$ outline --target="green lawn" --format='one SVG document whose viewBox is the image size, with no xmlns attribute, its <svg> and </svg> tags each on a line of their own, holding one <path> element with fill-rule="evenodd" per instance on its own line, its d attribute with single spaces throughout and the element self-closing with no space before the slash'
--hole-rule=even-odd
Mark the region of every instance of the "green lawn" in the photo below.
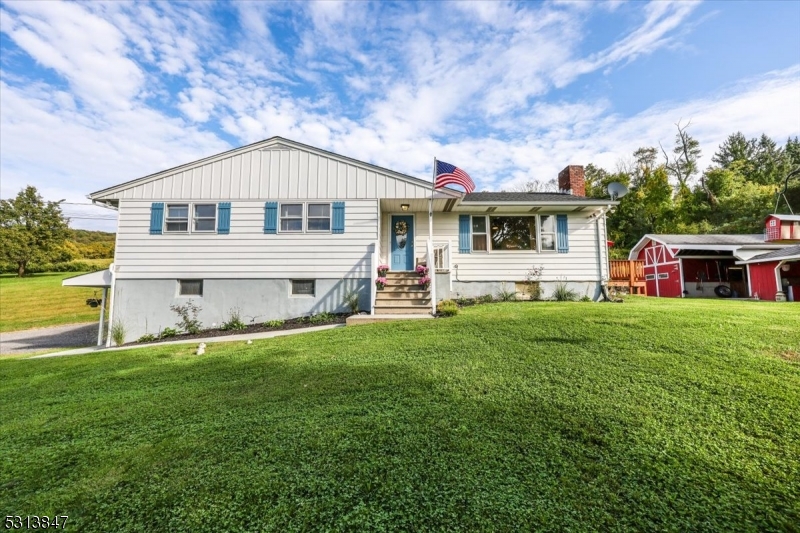
<svg viewBox="0 0 800 533">
<path fill-rule="evenodd" d="M 798 531 L 800 507 L 800 305 L 750 302 L 633 299 L 623 304 L 559 303 L 505 303 L 468 308 L 452 319 L 368 325 L 254 342 L 209 345 L 205 356 L 192 355 L 193 346 L 169 346 L 42 360 L 0 359 L 0 515 L 65 514 L 76 531 L 521 531 Z"/>
<path fill-rule="evenodd" d="M 103 296 L 100 289 L 73 287 L 62 287 L 61 283 L 64 278 L 80 275 L 71 271 L 70 273 L 49 273 L 35 274 L 21 278 L 13 274 L 0 274 L 0 332 L 5 332 L 74 323 L 99 321 L 100 307 L 93 308 L 85 304 L 86 298 L 99 297 Z"/>
</svg>

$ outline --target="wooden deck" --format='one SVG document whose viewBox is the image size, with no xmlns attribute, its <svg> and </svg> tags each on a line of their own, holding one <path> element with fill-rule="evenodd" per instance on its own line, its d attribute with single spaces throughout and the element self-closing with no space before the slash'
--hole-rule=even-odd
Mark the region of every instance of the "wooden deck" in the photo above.
<svg viewBox="0 0 800 533">
<path fill-rule="evenodd" d="M 628 287 L 629 294 L 636 294 L 647 295 L 647 291 L 644 270 L 644 261 L 640 260 L 610 260 L 610 278 L 608 284 L 611 287 Z"/>
</svg>

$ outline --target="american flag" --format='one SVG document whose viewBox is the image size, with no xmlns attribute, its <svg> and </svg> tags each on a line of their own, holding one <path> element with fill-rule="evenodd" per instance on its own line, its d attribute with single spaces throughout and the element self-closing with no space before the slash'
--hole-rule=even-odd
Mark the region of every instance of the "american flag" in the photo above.
<svg viewBox="0 0 800 533">
<path fill-rule="evenodd" d="M 448 163 L 436 160 L 435 188 L 440 188 L 452 184 L 459 185 L 465 189 L 466 193 L 470 193 L 474 191 L 475 187 L 474 183 L 468 174 L 461 169 Z"/>
</svg>

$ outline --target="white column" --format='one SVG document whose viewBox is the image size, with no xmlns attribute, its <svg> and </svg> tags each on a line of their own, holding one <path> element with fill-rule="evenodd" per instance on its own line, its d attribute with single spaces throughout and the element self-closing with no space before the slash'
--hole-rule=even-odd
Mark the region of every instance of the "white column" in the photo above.
<svg viewBox="0 0 800 533">
<path fill-rule="evenodd" d="M 105 307 L 107 299 L 108 288 L 104 287 L 102 290 L 101 308 L 100 315 L 98 337 L 97 342 L 97 346 L 102 346 L 103 339 L 104 325 L 105 311 Z"/>
</svg>

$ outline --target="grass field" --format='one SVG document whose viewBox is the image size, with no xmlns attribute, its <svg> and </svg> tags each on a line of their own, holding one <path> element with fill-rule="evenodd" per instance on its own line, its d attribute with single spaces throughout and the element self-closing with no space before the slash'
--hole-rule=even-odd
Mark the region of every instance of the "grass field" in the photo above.
<svg viewBox="0 0 800 533">
<path fill-rule="evenodd" d="M 98 321 L 100 309 L 87 306 L 85 300 L 95 296 L 95 290 L 91 288 L 69 287 L 62 287 L 61 283 L 64 278 L 75 276 L 80 273 L 49 273 L 35 274 L 21 278 L 13 274 L 0 274 L 0 332 L 4 332 L 74 323 Z M 96 298 L 102 297 L 102 291 L 97 289 Z"/>
<path fill-rule="evenodd" d="M 634 298 L 623 304 L 559 303 L 504 303 L 468 308 L 452 319 L 369 325 L 254 342 L 210 345 L 205 356 L 192 355 L 192 346 L 155 347 L 45 360 L 0 359 L 0 515 L 64 514 L 77 531 L 529 531 L 797 531 L 800 511 L 800 305 Z"/>
</svg>

